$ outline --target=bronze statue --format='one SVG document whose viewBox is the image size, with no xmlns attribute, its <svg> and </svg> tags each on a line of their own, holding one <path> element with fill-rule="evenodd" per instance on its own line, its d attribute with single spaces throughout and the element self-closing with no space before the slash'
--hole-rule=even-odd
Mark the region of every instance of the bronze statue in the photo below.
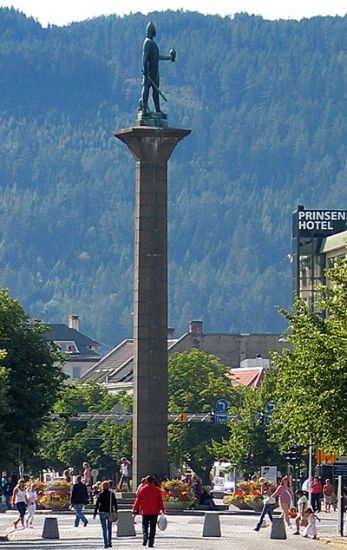
<svg viewBox="0 0 347 550">
<path fill-rule="evenodd" d="M 176 51 L 171 49 L 168 56 L 159 55 L 159 49 L 156 43 L 153 39 L 156 34 L 156 30 L 154 25 L 151 21 L 146 28 L 146 37 L 143 44 L 142 62 L 143 66 L 142 70 L 143 74 L 142 89 L 142 93 L 139 110 L 144 114 L 149 113 L 148 106 L 149 92 L 152 87 L 152 96 L 156 112 L 161 114 L 159 96 L 161 96 L 166 101 L 167 101 L 159 86 L 159 60 L 169 60 L 174 63 L 176 56 Z"/>
</svg>

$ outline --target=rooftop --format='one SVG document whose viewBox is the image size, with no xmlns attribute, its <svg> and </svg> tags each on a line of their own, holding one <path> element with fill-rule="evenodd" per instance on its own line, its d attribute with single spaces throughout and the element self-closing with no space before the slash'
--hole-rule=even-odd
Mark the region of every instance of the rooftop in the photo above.
<svg viewBox="0 0 347 550">
<path fill-rule="evenodd" d="M 48 332 L 44 334 L 44 338 L 48 341 L 54 342 L 61 350 L 69 355 L 71 360 L 95 359 L 97 360 L 101 357 L 97 350 L 100 345 L 97 341 L 83 334 L 76 329 L 70 327 L 63 323 L 51 323 L 46 325 L 49 329 Z"/>
<path fill-rule="evenodd" d="M 240 370 L 240 365 L 243 360 L 250 358 L 258 358 L 269 359 L 271 351 L 281 351 L 284 345 L 281 335 L 268 333 L 252 334 L 203 333 L 203 325 L 201 321 L 190 321 L 189 330 L 178 338 L 173 338 L 171 330 L 167 342 L 169 355 L 177 352 L 188 352 L 195 348 L 213 354 L 224 364 L 226 368 Z M 91 378 L 97 382 L 106 384 L 110 390 L 131 389 L 133 378 L 133 339 L 126 339 L 113 349 L 85 373 L 81 379 L 85 380 Z M 252 367 L 265 366 L 252 363 Z M 254 370 L 254 377 L 257 377 L 258 371 Z M 248 375 L 249 382 L 247 385 L 251 384 L 250 375 Z"/>
</svg>

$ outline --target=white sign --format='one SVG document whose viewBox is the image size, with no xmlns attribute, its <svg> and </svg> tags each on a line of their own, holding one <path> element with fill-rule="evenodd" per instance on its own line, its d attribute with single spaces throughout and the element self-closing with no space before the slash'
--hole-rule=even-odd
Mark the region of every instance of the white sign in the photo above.
<svg viewBox="0 0 347 550">
<path fill-rule="evenodd" d="M 310 231 L 314 230 L 323 231 L 333 231 L 335 226 L 335 222 L 347 222 L 347 215 L 346 211 L 332 211 L 298 210 L 298 229 L 302 231 L 308 230 Z"/>
<path fill-rule="evenodd" d="M 93 476 L 93 481 L 95 481 L 99 473 L 100 472 L 96 469 L 92 469 L 91 472 L 92 478 Z"/>
<path fill-rule="evenodd" d="M 341 464 L 339 463 L 347 464 L 347 456 L 341 455 L 336 455 L 335 460 L 335 464 Z"/>
<path fill-rule="evenodd" d="M 261 477 L 263 477 L 270 481 L 273 481 L 275 484 L 277 481 L 277 466 L 261 466 Z"/>
</svg>

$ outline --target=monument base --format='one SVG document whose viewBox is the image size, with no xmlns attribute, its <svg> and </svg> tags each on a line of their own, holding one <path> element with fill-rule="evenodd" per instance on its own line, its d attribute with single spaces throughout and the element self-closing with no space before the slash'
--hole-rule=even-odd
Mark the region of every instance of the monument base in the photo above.
<svg viewBox="0 0 347 550">
<path fill-rule="evenodd" d="M 168 123 L 167 116 L 165 113 L 149 112 L 144 113 L 143 111 L 139 111 L 137 115 L 136 126 L 148 126 L 153 127 L 168 128 Z"/>
</svg>

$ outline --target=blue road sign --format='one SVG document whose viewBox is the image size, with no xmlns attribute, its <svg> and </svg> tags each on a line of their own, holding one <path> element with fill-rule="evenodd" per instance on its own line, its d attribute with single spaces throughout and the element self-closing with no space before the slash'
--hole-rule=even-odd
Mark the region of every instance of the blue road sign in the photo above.
<svg viewBox="0 0 347 550">
<path fill-rule="evenodd" d="M 347 463 L 343 464 L 334 464 L 333 469 L 334 475 L 339 476 L 337 475 L 347 476 Z"/>
<path fill-rule="evenodd" d="M 228 401 L 225 399 L 218 399 L 215 404 L 215 412 L 227 412 L 228 408 Z"/>
<path fill-rule="evenodd" d="M 227 423 L 228 419 L 228 415 L 226 411 L 222 411 L 220 412 L 216 412 L 214 415 L 214 422 L 217 423 Z"/>
<path fill-rule="evenodd" d="M 269 402 L 266 404 L 266 408 L 267 414 L 272 414 L 272 413 L 274 410 L 275 406 L 272 402 Z"/>
</svg>

